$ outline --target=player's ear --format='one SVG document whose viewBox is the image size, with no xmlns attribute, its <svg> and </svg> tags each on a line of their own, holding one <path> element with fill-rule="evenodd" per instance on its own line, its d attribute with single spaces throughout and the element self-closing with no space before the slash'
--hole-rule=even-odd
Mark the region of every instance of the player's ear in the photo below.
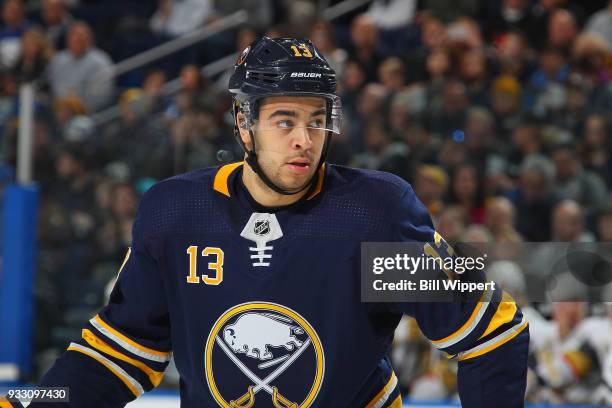
<svg viewBox="0 0 612 408">
<path fill-rule="evenodd" d="M 247 120 L 244 114 L 239 111 L 236 116 L 236 124 L 238 128 L 242 142 L 245 144 L 248 149 L 251 149 L 251 138 L 249 132 Z"/>
</svg>

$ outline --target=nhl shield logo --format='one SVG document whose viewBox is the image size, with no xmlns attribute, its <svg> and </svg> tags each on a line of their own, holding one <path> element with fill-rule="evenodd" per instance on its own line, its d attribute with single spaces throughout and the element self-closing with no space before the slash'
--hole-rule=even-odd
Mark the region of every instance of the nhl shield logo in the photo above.
<svg viewBox="0 0 612 408">
<path fill-rule="evenodd" d="M 274 303 L 252 302 L 236 306 L 228 310 L 217 320 L 207 340 L 205 356 L 205 372 L 210 391 L 219 405 L 228 408 L 266 407 L 305 408 L 312 405 L 323 383 L 325 358 L 319 337 L 310 324 L 296 312 L 286 307 Z"/>
<path fill-rule="evenodd" d="M 268 220 L 263 220 L 259 221 L 256 221 L 254 225 L 254 233 L 259 236 L 261 236 L 269 234 L 270 230 L 270 224 Z"/>
</svg>

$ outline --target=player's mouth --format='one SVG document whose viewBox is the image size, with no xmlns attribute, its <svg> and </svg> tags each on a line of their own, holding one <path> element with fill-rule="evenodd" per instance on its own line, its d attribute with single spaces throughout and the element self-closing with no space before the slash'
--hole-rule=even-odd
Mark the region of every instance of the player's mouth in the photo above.
<svg viewBox="0 0 612 408">
<path fill-rule="evenodd" d="M 310 170 L 311 165 L 311 161 L 305 158 L 299 158 L 297 159 L 291 160 L 291 161 L 287 163 L 288 168 L 293 172 L 296 174 L 301 175 L 308 174 Z"/>
</svg>

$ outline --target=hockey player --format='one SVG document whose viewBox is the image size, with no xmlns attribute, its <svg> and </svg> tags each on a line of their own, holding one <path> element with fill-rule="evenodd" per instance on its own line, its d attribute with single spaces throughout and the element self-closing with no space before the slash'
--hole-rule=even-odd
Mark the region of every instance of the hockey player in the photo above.
<svg viewBox="0 0 612 408">
<path fill-rule="evenodd" d="M 181 376 L 181 407 L 321 407 L 325 408 L 402 407 L 398 382 L 387 357 L 394 330 L 403 314 L 413 316 L 435 347 L 458 358 L 458 388 L 464 408 L 523 407 L 529 334 L 527 323 L 513 301 L 497 289 L 483 295 L 483 302 L 443 303 L 361 303 L 359 264 L 361 242 L 407 241 L 444 243 L 434 230 L 429 216 L 408 183 L 391 174 L 347 168 L 325 163 L 330 137 L 340 132 L 341 110 L 334 71 L 308 40 L 262 38 L 242 52 L 230 81 L 230 91 L 234 97 L 235 133 L 245 153 L 245 161 L 177 176 L 154 185 L 142 199 L 133 230 L 133 244 L 127 255 L 107 306 L 91 319 L 76 340 L 43 378 L 41 386 L 70 386 L 70 407 L 120 407 L 158 385 L 172 354 Z"/>
</svg>

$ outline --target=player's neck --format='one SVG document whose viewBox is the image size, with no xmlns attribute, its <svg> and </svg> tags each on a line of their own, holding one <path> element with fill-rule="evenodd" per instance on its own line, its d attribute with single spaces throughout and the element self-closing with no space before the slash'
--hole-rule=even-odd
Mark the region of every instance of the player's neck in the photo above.
<svg viewBox="0 0 612 408">
<path fill-rule="evenodd" d="M 268 187 L 252 169 L 249 165 L 245 163 L 242 173 L 242 180 L 245 187 L 253 199 L 260 205 L 266 207 L 279 207 L 289 205 L 294 203 L 301 199 L 308 191 L 307 189 L 292 195 L 284 195 L 277 192 Z"/>
</svg>

